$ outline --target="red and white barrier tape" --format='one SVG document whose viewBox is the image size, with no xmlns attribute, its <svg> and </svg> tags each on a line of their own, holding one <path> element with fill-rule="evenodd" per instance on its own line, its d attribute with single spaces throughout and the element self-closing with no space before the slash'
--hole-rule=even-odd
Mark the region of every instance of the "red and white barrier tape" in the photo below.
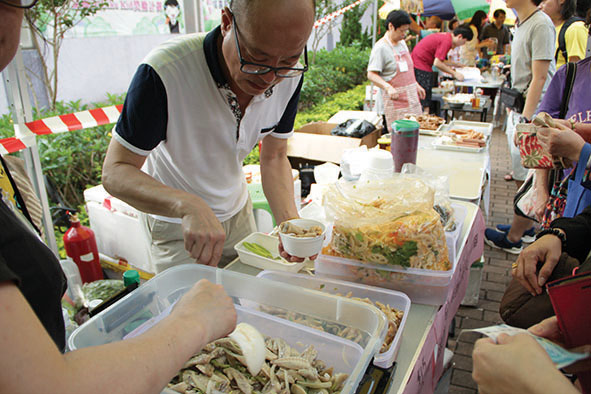
<svg viewBox="0 0 591 394">
<path fill-rule="evenodd" d="M 359 0 L 343 8 L 325 16 L 320 19 L 316 21 L 313 27 L 315 29 L 331 21 L 332 20 L 348 11 L 364 2 L 365 0 Z"/>
<path fill-rule="evenodd" d="M 122 110 L 123 105 L 117 105 L 89 110 L 32 121 L 24 124 L 19 134 L 24 135 L 42 135 L 60 133 L 77 130 L 81 130 L 93 127 L 114 123 L 117 121 Z M 10 138 L 0 139 L 0 154 L 14 153 L 31 146 L 30 138 L 8 137 Z"/>
</svg>

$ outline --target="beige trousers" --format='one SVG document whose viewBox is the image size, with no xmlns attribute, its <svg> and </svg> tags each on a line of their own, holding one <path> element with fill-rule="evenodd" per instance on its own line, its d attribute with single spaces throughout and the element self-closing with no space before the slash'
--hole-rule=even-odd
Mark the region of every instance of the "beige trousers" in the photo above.
<svg viewBox="0 0 591 394">
<path fill-rule="evenodd" d="M 148 235 L 151 236 L 151 254 L 155 273 L 161 272 L 168 268 L 183 264 L 196 263 L 195 259 L 191 257 L 185 249 L 182 228 L 181 224 L 168 222 L 156 219 L 149 215 L 142 214 L 142 224 L 146 226 Z M 253 214 L 252 203 L 249 197 L 247 202 L 243 209 L 227 221 L 221 223 L 226 235 L 223 251 L 218 267 L 222 268 L 236 258 L 237 254 L 234 249 L 234 245 L 256 230 L 256 225 Z"/>
</svg>

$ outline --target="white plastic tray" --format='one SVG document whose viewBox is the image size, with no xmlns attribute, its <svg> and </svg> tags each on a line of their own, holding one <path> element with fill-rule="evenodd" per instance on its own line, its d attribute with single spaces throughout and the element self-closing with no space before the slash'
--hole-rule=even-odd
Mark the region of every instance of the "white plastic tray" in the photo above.
<svg viewBox="0 0 591 394">
<path fill-rule="evenodd" d="M 234 248 L 238 254 L 241 262 L 248 265 L 264 270 L 275 270 L 293 272 L 297 272 L 305 266 L 306 261 L 299 263 L 289 262 L 283 259 L 277 260 L 263 257 L 247 250 L 243 244 L 244 242 L 257 243 L 265 248 L 274 256 L 279 257 L 278 248 L 279 241 L 277 237 L 272 236 L 262 233 L 256 232 L 251 234 L 234 246 Z"/>
<path fill-rule="evenodd" d="M 472 147 L 455 145 L 451 144 L 447 144 L 443 143 L 441 137 L 434 140 L 432 144 L 435 149 L 442 150 L 455 151 L 462 152 L 479 153 L 483 151 L 486 147 L 478 147 L 480 148 Z"/>
<path fill-rule="evenodd" d="M 369 298 L 373 303 L 377 301 L 403 311 L 404 314 L 396 334 L 390 346 L 387 351 L 383 353 L 379 353 L 374 357 L 373 364 L 382 368 L 388 368 L 392 366 L 397 356 L 407 317 L 410 310 L 411 302 L 407 295 L 401 292 L 360 284 L 342 281 L 330 278 L 279 272 L 263 271 L 256 276 L 273 280 L 320 291 L 335 294 L 339 293 L 344 295 L 351 292 L 354 297 L 365 298 Z"/>
<path fill-rule="evenodd" d="M 479 122 L 459 120 L 452 120 L 446 128 L 446 130 L 457 129 L 464 129 L 468 130 L 472 129 L 478 132 L 482 132 L 488 139 L 492 134 L 493 127 L 492 123 L 483 122 Z"/>
</svg>

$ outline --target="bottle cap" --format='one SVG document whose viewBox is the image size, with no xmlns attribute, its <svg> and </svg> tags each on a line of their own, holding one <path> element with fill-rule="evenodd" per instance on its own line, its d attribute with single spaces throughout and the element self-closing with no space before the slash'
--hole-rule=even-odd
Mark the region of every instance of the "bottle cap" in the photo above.
<svg viewBox="0 0 591 394">
<path fill-rule="evenodd" d="M 124 286 L 128 286 L 131 284 L 136 283 L 140 284 L 140 279 L 139 272 L 136 270 L 128 270 L 124 272 L 123 276 Z"/>
</svg>

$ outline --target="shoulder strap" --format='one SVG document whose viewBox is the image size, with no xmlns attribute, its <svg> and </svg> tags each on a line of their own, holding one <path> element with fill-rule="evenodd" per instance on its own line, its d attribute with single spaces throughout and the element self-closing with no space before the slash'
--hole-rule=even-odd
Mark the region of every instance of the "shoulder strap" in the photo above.
<svg viewBox="0 0 591 394">
<path fill-rule="evenodd" d="M 563 92 L 559 115 L 559 119 L 564 119 L 568 111 L 569 104 L 570 98 L 574 84 L 574 82 L 576 75 L 577 68 L 577 64 L 572 62 L 568 62 L 566 66 L 567 67 L 566 72 L 566 78 L 564 90 Z"/>
<path fill-rule="evenodd" d="M 568 55 L 566 47 L 565 35 L 567 30 L 574 22 L 581 21 L 585 21 L 581 18 L 576 16 L 572 16 L 572 17 L 566 20 L 563 24 L 560 30 L 558 37 L 558 47 L 555 54 L 555 60 L 558 60 L 559 53 L 563 53 L 562 54 L 566 62 L 568 62 Z"/>
<path fill-rule="evenodd" d="M 575 172 L 574 180 L 579 184 L 581 183 L 589 158 L 591 154 L 591 146 L 589 143 L 585 143 L 581 151 L 579 159 L 576 168 L 573 172 Z"/>
</svg>

